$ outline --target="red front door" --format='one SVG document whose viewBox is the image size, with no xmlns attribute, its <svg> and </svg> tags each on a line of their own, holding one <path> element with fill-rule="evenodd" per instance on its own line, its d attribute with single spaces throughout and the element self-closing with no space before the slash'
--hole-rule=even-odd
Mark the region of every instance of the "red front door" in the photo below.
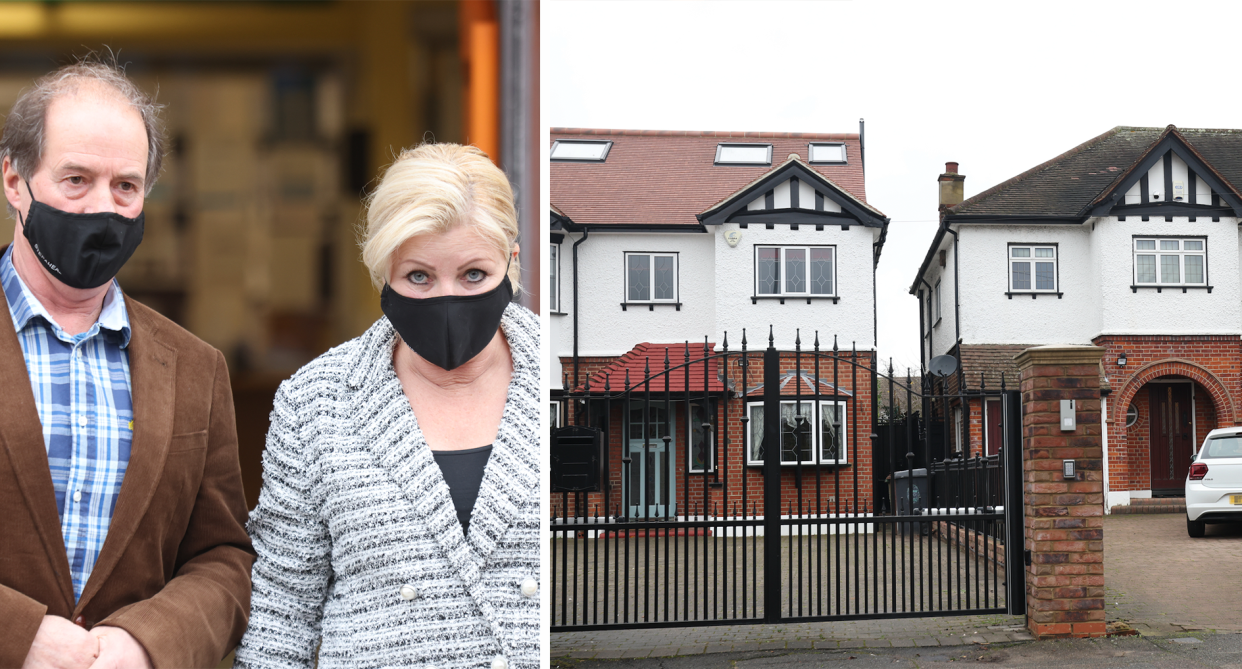
<svg viewBox="0 0 1242 669">
<path fill-rule="evenodd" d="M 1193 430 L 1190 384 L 1184 383 L 1150 384 L 1150 475 L 1153 494 L 1168 493 L 1184 494 L 1184 486 L 1192 450 Z"/>
</svg>

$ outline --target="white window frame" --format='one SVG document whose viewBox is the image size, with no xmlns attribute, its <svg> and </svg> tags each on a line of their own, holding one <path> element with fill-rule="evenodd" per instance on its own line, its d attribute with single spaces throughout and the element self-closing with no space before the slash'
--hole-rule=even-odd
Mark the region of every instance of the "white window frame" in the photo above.
<svg viewBox="0 0 1242 669">
<path fill-rule="evenodd" d="M 549 423 L 551 429 L 556 429 L 560 427 L 560 402 L 553 401 L 549 403 L 550 407 Z"/>
<path fill-rule="evenodd" d="M 840 444 L 838 457 L 834 459 L 823 458 L 820 429 L 811 429 L 813 459 L 800 462 L 804 466 L 813 466 L 817 464 L 832 466 L 849 465 L 849 452 L 848 433 L 846 424 L 847 410 L 847 401 L 843 399 L 818 400 L 820 413 L 828 406 L 836 406 L 840 422 L 839 426 Z M 763 401 L 747 402 L 747 430 L 752 432 L 748 437 L 746 458 L 748 466 L 759 466 L 764 464 L 762 459 L 756 459 L 761 442 L 761 434 L 758 438 L 752 433 L 755 425 L 754 414 L 756 408 L 761 414 L 763 410 Z M 808 410 L 815 410 L 816 400 L 809 398 L 800 400 Z M 797 399 L 781 399 L 781 405 L 797 405 Z M 797 460 L 782 460 L 781 466 L 797 466 Z M 822 414 L 811 416 L 812 424 L 819 425 Z"/>
<path fill-rule="evenodd" d="M 1010 293 L 1045 293 L 1054 294 L 1059 292 L 1059 250 L 1057 244 L 1019 243 L 1009 243 L 1007 247 L 1008 288 Z M 1036 263 L 1052 263 L 1052 288 L 1037 288 Z M 1027 263 L 1030 267 L 1030 286 L 1023 288 L 1015 286 L 1014 279 L 1014 263 Z M 1028 254 L 1023 257 L 1015 257 L 1015 250 L 1025 250 Z M 1051 250 L 1051 257 L 1036 255 L 1040 252 Z"/>
<path fill-rule="evenodd" d="M 1208 287 L 1207 244 L 1207 237 L 1180 237 L 1136 236 L 1132 240 L 1132 260 L 1133 272 L 1132 276 L 1135 286 L 1166 287 Z M 1140 281 L 1139 272 L 1139 256 L 1155 256 L 1156 281 Z M 1202 280 L 1197 282 L 1186 282 L 1185 261 L 1188 256 L 1196 256 L 1201 258 Z M 1177 257 L 1178 282 L 1164 281 L 1164 257 Z M 1203 248 L 1196 250 L 1185 250 L 1186 242 L 1199 242 Z M 1166 242 L 1177 242 L 1178 250 L 1162 249 Z M 1140 242 L 1153 242 L 1154 249 L 1139 249 Z"/>
<path fill-rule="evenodd" d="M 560 248 L 560 244 L 550 243 L 549 284 L 550 291 L 549 304 L 549 313 L 561 313 L 560 309 L 562 296 L 560 289 L 560 256 L 559 252 Z"/>
<path fill-rule="evenodd" d="M 845 142 L 812 142 L 808 144 L 808 162 L 812 164 L 833 164 L 840 165 L 847 164 L 848 160 L 848 154 Z M 841 150 L 841 158 L 838 160 L 820 160 L 814 158 L 816 146 L 838 146 Z"/>
<path fill-rule="evenodd" d="M 755 245 L 754 250 L 754 272 L 753 295 L 760 297 L 791 297 L 832 298 L 839 297 L 839 266 L 837 249 L 836 245 Z M 805 266 L 809 273 L 811 249 L 830 249 L 832 254 L 832 292 L 826 293 L 816 293 L 810 292 L 811 284 L 809 275 L 803 277 L 807 290 L 800 292 L 786 291 L 786 277 L 785 268 L 789 267 L 785 256 L 789 250 L 803 250 L 806 255 Z M 777 282 L 778 292 L 774 293 L 759 293 L 759 252 L 765 249 L 779 249 L 780 276 Z"/>
<path fill-rule="evenodd" d="M 772 144 L 768 143 L 726 142 L 720 142 L 717 146 L 714 165 L 771 165 L 772 161 Z M 722 160 L 722 156 L 727 148 L 746 148 L 751 149 L 758 148 L 762 148 L 766 150 L 766 157 L 761 160 Z"/>
<path fill-rule="evenodd" d="M 675 252 L 656 252 L 636 251 L 634 252 L 625 252 L 623 259 L 624 303 L 629 304 L 678 304 L 679 288 L 679 254 Z M 631 256 L 648 256 L 649 288 L 649 299 L 632 299 L 629 292 L 630 284 L 630 265 L 629 260 Z M 673 296 L 669 298 L 654 298 L 654 282 L 655 266 L 654 257 L 668 257 L 673 259 Z"/>
<path fill-rule="evenodd" d="M 553 145 L 549 152 L 549 159 L 553 162 L 586 162 L 590 163 L 605 162 L 613 144 L 612 140 L 589 140 L 581 139 L 577 140 L 567 139 L 559 139 L 554 141 Z M 556 154 L 558 148 L 563 145 L 593 145 L 602 146 L 603 149 L 599 157 L 558 157 Z"/>
</svg>

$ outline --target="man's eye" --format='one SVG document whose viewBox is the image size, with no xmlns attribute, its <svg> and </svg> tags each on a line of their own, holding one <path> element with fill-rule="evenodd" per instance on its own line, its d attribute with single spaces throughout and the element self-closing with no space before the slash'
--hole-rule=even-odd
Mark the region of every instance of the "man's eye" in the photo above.
<svg viewBox="0 0 1242 669">
<path fill-rule="evenodd" d="M 79 176 L 70 176 L 67 180 L 73 185 L 81 185 L 84 181 L 83 177 Z"/>
<path fill-rule="evenodd" d="M 131 192 L 135 190 L 136 186 L 129 182 L 122 182 L 119 187 L 123 191 L 127 192 Z"/>
<path fill-rule="evenodd" d="M 467 271 L 466 275 L 466 279 L 471 282 L 478 282 L 483 280 L 486 278 L 486 274 L 481 270 L 476 269 L 472 269 Z"/>
</svg>

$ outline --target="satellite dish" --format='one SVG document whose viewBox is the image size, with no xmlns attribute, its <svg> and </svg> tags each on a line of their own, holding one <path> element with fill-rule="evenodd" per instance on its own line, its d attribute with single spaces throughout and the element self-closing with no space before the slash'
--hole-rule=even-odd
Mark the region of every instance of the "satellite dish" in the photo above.
<svg viewBox="0 0 1242 669">
<path fill-rule="evenodd" d="M 933 374 L 942 378 L 948 376 L 956 371 L 958 366 L 958 362 L 956 358 L 950 355 L 940 355 L 931 359 L 929 363 L 929 371 Z"/>
</svg>

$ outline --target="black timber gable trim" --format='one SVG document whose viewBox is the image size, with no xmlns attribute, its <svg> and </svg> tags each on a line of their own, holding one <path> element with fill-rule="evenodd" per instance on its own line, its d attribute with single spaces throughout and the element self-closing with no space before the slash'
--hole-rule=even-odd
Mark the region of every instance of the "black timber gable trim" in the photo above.
<svg viewBox="0 0 1242 669">
<path fill-rule="evenodd" d="M 1114 209 L 1125 207 L 1124 196 L 1136 182 L 1140 184 L 1145 205 L 1137 206 L 1149 206 L 1156 203 L 1148 201 L 1147 180 L 1148 171 L 1159 161 L 1165 161 L 1165 198 L 1169 197 L 1172 189 L 1171 155 L 1175 154 L 1185 162 L 1190 172 L 1195 175 L 1195 181 L 1202 179 L 1208 184 L 1212 191 L 1220 196 L 1236 216 L 1242 216 L 1242 203 L 1233 192 L 1232 188 L 1217 178 L 1215 171 L 1189 148 L 1179 135 L 1169 131 L 1131 171 L 1127 176 L 1114 184 L 1099 198 L 1099 203 L 1082 212 L 1086 216 L 1105 216 L 1114 215 Z M 1206 215 L 1212 214 L 1210 206 L 1189 202 L 1167 202 L 1185 207 L 1204 207 L 1200 211 Z M 1171 215 L 1161 211 L 1160 215 Z M 1195 197 L 1191 189 L 1191 198 Z"/>
<path fill-rule="evenodd" d="M 883 227 L 886 222 L 885 218 L 865 209 L 839 191 L 837 187 L 816 172 L 794 160 L 777 169 L 717 207 L 696 216 L 703 225 L 718 225 L 728 222 L 741 222 L 750 214 L 768 214 L 763 222 L 786 223 L 781 215 L 772 216 L 778 212 L 793 211 L 769 209 L 747 212 L 747 205 L 759 194 L 773 190 L 776 185 L 795 177 L 801 182 L 815 184 L 815 190 L 840 205 L 842 212 L 834 217 L 853 218 L 866 227 Z M 800 208 L 797 212 L 823 216 L 829 213 Z M 796 222 L 810 224 L 826 222 L 821 217 Z M 772 198 L 768 196 L 769 206 Z"/>
</svg>

